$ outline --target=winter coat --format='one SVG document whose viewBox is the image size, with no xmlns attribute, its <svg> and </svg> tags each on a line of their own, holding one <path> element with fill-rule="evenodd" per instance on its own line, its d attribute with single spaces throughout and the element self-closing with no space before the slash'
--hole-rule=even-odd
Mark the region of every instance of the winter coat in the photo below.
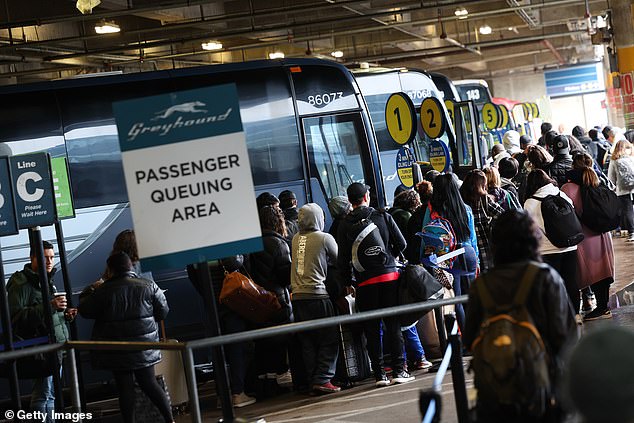
<svg viewBox="0 0 634 423">
<path fill-rule="evenodd" d="M 79 306 L 79 313 L 82 317 L 95 320 L 91 339 L 95 341 L 154 342 L 159 342 L 159 331 L 158 322 L 165 319 L 168 313 L 169 309 L 165 296 L 157 284 L 150 280 L 138 277 L 133 271 L 113 276 L 96 288 L 92 293 L 81 298 Z M 95 351 L 91 353 L 93 367 L 116 371 L 139 369 L 154 365 L 161 360 L 160 350 L 144 350 L 142 351 Z"/>
<path fill-rule="evenodd" d="M 252 253 L 249 257 L 252 278 L 258 284 L 269 291 L 275 293 L 284 310 L 280 315 L 279 322 L 287 322 L 292 321 L 292 312 L 289 289 L 290 285 L 291 258 L 289 246 L 285 238 L 277 232 L 269 230 L 262 230 L 263 251 Z"/>
<path fill-rule="evenodd" d="M 566 172 L 572 168 L 572 156 L 569 154 L 556 154 L 554 158 L 547 171 L 550 177 L 556 181 L 558 186 L 561 187 L 567 182 L 566 177 Z"/>
<path fill-rule="evenodd" d="M 404 255 L 409 262 L 413 264 L 420 264 L 421 242 L 421 238 L 415 234 L 421 231 L 424 218 L 427 208 L 427 203 L 420 206 L 412 215 L 408 221 L 406 230 L 403 234 L 405 237 L 407 245 Z"/>
<path fill-rule="evenodd" d="M 309 299 L 328 298 L 329 294 L 326 285 L 329 265 L 334 266 L 336 262 L 338 249 L 335 239 L 329 234 L 324 232 L 324 212 L 318 204 L 310 203 L 300 207 L 298 221 L 299 233 L 294 236 L 292 243 L 292 259 L 291 282 L 293 294 L 293 299 Z"/>
<path fill-rule="evenodd" d="M 389 210 L 389 214 L 392 216 L 395 222 L 403 235 L 406 233 L 407 227 L 408 222 L 412 215 L 410 211 L 399 208 L 393 208 Z"/>
<path fill-rule="evenodd" d="M 589 229 L 582 223 L 582 231 L 584 235 L 584 239 L 577 246 L 577 283 L 580 290 L 593 284 L 609 277 L 613 278 L 615 273 L 614 254 L 610 232 L 599 234 Z M 578 217 L 583 214 L 583 206 L 581 196 L 581 189 L 577 182 L 568 182 L 562 187 L 561 191 L 567 194 L 571 199 Z"/>
<path fill-rule="evenodd" d="M 13 274 L 7 283 L 7 291 L 9 307 L 14 334 L 24 339 L 47 335 L 48 333 L 45 320 L 43 302 L 38 273 L 33 271 L 30 264 L 26 264 L 22 271 L 18 271 Z M 56 342 L 65 342 L 70 338 L 63 312 L 52 310 L 52 317 Z M 51 281 L 56 269 L 48 275 L 50 295 L 58 291 Z"/>
<path fill-rule="evenodd" d="M 379 276 L 396 274 L 396 278 L 398 278 L 397 266 L 394 256 L 403 252 L 406 247 L 406 242 L 394 220 L 388 213 L 376 211 L 373 207 L 361 206 L 356 208 L 346 216 L 339 226 L 337 237 L 337 243 L 339 247 L 337 263 L 337 267 L 341 275 L 341 280 L 350 280 L 350 272 L 352 257 L 353 239 L 350 239 L 349 234 L 353 230 L 352 226 L 363 219 L 368 218 L 377 226 L 382 239 L 387 249 L 387 261 L 382 269 L 368 269 L 359 273 L 355 268 L 353 273 L 357 283 L 361 286 L 365 282 Z"/>
<path fill-rule="evenodd" d="M 526 303 L 529 312 L 545 344 L 547 350 L 551 358 L 551 374 L 556 378 L 561 372 L 564 347 L 577 339 L 577 329 L 574 312 L 571 307 L 564 283 L 560 275 L 547 264 L 539 263 L 541 268 L 537 274 Z M 522 279 L 528 262 L 524 261 L 503 265 L 499 265 L 486 274 L 486 287 L 496 304 L 506 305 L 511 303 Z M 465 327 L 462 333 L 464 345 L 469 349 L 478 335 L 485 316 L 485 312 L 478 292 L 477 285 L 484 282 L 481 276 L 470 285 L 468 306 L 466 310 Z"/>
<path fill-rule="evenodd" d="M 630 161 L 631 168 L 634 168 L 634 157 L 628 156 L 630 157 L 622 157 L 616 160 L 610 160 L 608 167 L 608 176 L 609 180 L 613 182 L 616 186 L 616 192 L 617 196 L 627 195 L 634 192 L 634 190 L 627 189 L 624 185 L 623 181 L 624 175 L 620 174 L 618 167 L 618 161 Z"/>
<path fill-rule="evenodd" d="M 542 232 L 542 238 L 540 246 L 540 255 L 550 254 L 563 253 L 577 249 L 577 245 L 570 247 L 560 248 L 553 245 L 548 239 L 545 234 L 545 229 L 544 222 L 541 210 L 541 202 L 533 198 L 527 198 L 524 204 L 524 209 L 535 221 Z M 542 199 L 549 195 L 556 195 L 561 194 L 562 197 L 572 204 L 572 200 L 564 193 L 561 192 L 558 187 L 557 187 L 552 184 L 547 184 L 537 190 L 533 196 Z"/>
</svg>

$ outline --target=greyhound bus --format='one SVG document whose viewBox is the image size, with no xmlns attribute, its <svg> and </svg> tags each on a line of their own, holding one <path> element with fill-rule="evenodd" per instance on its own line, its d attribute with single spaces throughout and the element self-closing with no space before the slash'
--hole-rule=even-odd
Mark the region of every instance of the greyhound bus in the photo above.
<svg viewBox="0 0 634 423">
<path fill-rule="evenodd" d="M 299 203 L 316 202 L 326 211 L 329 199 L 346 193 L 347 186 L 355 180 L 371 186 L 372 206 L 383 208 L 386 204 L 377 145 L 366 106 L 354 77 L 346 68 L 333 62 L 314 59 L 270 60 L 152 72 L 91 77 L 0 88 L 0 141 L 15 155 L 45 150 L 53 157 L 67 157 L 77 217 L 62 221 L 71 282 L 75 293 L 100 278 L 115 235 L 132 225 L 112 104 L 116 101 L 228 83 L 236 84 L 256 195 L 266 191 L 276 194 L 287 189 L 295 192 Z M 165 292 L 171 309 L 166 324 L 167 335 L 185 340 L 202 337 L 205 318 L 202 301 L 187 279 L 185 269 L 154 272 L 154 279 Z M 18 235 L 2 238 L 2 250 L 6 278 L 28 261 L 28 236 L 24 230 Z M 44 239 L 55 240 L 54 230 L 50 227 L 42 229 Z M 80 338 L 87 339 L 89 328 L 85 324 L 79 326 Z M 327 226 L 332 219 L 327 212 Z M 61 278 L 54 282 L 61 288 Z"/>
<path fill-rule="evenodd" d="M 453 172 L 461 175 L 472 169 L 481 167 L 483 162 L 480 150 L 473 140 L 477 140 L 477 122 L 474 108 L 467 103 L 455 103 L 460 106 L 454 108 L 454 125 L 451 124 L 452 120 L 443 103 L 443 93 L 437 89 L 431 78 L 426 72 L 409 69 L 393 69 L 377 68 L 370 71 L 354 72 L 369 109 L 376 134 L 380 153 L 386 197 L 392 202 L 395 189 L 401 184 L 397 174 L 396 161 L 397 152 L 401 146 L 394 142 L 389 134 L 385 119 L 385 109 L 388 98 L 394 92 L 404 92 L 409 96 L 415 106 L 418 118 L 418 131 L 412 143 L 412 148 L 418 162 L 423 164 L 423 170 L 430 170 L 429 161 L 430 144 L 432 140 L 423 133 L 420 122 L 420 107 L 422 100 L 428 97 L 437 98 L 443 105 L 443 112 L 448 123 L 445 131 L 439 139 L 448 146 Z"/>
</svg>

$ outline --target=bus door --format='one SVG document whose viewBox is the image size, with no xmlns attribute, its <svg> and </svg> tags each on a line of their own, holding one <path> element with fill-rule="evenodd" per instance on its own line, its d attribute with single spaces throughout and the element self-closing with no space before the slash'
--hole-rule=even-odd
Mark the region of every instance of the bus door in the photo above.
<svg viewBox="0 0 634 423">
<path fill-rule="evenodd" d="M 361 112 L 350 112 L 337 114 L 306 117 L 301 118 L 302 129 L 306 142 L 308 156 L 311 199 L 327 211 L 328 200 L 337 196 L 346 196 L 346 189 L 353 182 L 365 183 L 371 186 L 371 203 L 376 204 L 376 188 L 374 182 L 372 167 L 368 159 L 370 155 L 367 149 L 367 137 L 365 133 Z M 326 213 L 328 222 L 331 214 Z"/>
<path fill-rule="evenodd" d="M 482 168 L 485 162 L 487 153 L 480 141 L 481 139 L 477 116 L 477 109 L 472 101 L 454 102 L 454 127 L 456 135 L 456 147 L 457 153 L 453 158 L 453 170 L 461 177 L 469 171 L 473 169 Z"/>
</svg>

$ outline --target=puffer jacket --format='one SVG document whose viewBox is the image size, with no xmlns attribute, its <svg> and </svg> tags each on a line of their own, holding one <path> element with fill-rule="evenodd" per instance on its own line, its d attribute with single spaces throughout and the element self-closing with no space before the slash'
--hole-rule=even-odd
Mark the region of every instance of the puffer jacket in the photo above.
<svg viewBox="0 0 634 423">
<path fill-rule="evenodd" d="M 165 296 L 158 286 L 152 281 L 138 277 L 135 273 L 129 272 L 111 277 L 98 287 L 89 295 L 84 296 L 80 301 L 79 308 L 79 314 L 85 318 L 95 320 L 91 339 L 97 341 L 158 342 L 159 336 L 158 321 L 164 320 L 168 313 L 169 309 Z M 142 351 L 93 351 L 91 355 L 93 363 L 93 367 L 112 370 L 133 370 L 148 367 L 157 363 L 161 360 L 160 350 L 144 350 Z"/>
<path fill-rule="evenodd" d="M 7 292 L 13 330 L 16 335 L 25 339 L 41 336 L 46 336 L 47 332 L 44 314 L 43 302 L 38 273 L 33 271 L 30 264 L 26 264 L 22 271 L 14 272 L 7 284 Z M 52 317 L 56 342 L 66 342 L 69 338 L 68 329 L 63 312 L 53 310 Z M 55 267 L 49 275 L 49 291 L 52 295 L 57 291 L 54 285 L 50 282 L 55 272 Z"/>
<path fill-rule="evenodd" d="M 551 374 L 557 378 L 562 369 L 562 354 L 566 345 L 576 340 L 577 336 L 577 329 L 573 310 L 570 304 L 564 283 L 559 274 L 547 264 L 539 263 L 540 269 L 537 274 L 526 303 L 527 308 L 545 344 L 552 361 Z M 511 303 L 522 279 L 528 262 L 524 261 L 510 264 L 496 266 L 495 269 L 485 274 L 487 289 L 496 304 L 506 305 Z M 478 335 L 482 323 L 485 318 L 485 313 L 476 285 L 483 282 L 482 276 L 473 282 L 470 286 L 465 328 L 462 334 L 464 345 L 469 348 Z"/>
<path fill-rule="evenodd" d="M 608 176 L 609 180 L 613 182 L 616 186 L 616 192 L 617 196 L 621 196 L 631 194 L 634 190 L 627 188 L 624 183 L 624 176 L 620 172 L 618 164 L 620 161 L 629 162 L 631 166 L 623 166 L 623 168 L 628 169 L 634 168 L 634 157 L 622 157 L 618 159 L 610 161 L 608 167 Z"/>
<path fill-rule="evenodd" d="M 547 171 L 550 177 L 556 181 L 559 187 L 563 186 L 567 182 L 566 178 L 566 174 L 572 167 L 572 156 L 569 154 L 557 154 L 554 158 Z"/>
</svg>

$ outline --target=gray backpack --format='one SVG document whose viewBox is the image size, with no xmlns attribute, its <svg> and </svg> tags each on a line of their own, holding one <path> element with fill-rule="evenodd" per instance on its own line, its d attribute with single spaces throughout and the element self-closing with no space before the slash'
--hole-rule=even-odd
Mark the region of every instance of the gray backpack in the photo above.
<svg viewBox="0 0 634 423">
<path fill-rule="evenodd" d="M 616 161 L 617 171 L 619 176 L 618 183 L 620 187 L 626 190 L 634 190 L 634 160 L 627 158 L 621 158 Z"/>
</svg>

